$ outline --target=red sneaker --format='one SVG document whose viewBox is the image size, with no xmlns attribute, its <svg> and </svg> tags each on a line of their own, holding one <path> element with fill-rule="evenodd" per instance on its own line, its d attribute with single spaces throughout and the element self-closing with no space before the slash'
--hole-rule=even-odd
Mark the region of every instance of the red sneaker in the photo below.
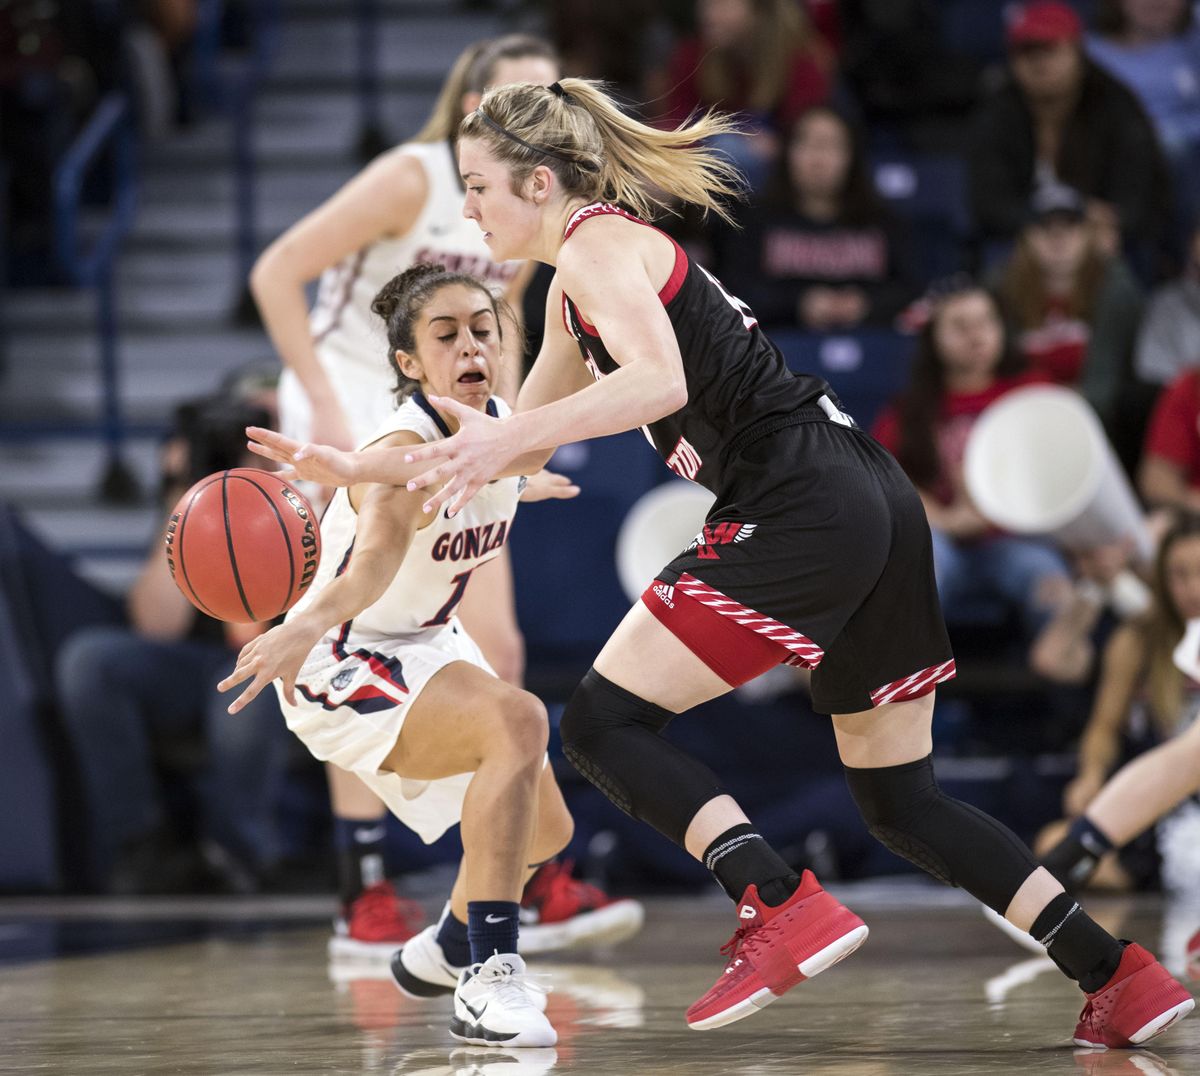
<svg viewBox="0 0 1200 1076">
<path fill-rule="evenodd" d="M 1085 1047 L 1129 1048 L 1144 1043 L 1188 1014 L 1194 1006 L 1194 1000 L 1186 989 L 1180 984 L 1140 945 L 1128 943 L 1117 970 L 1107 984 L 1095 993 L 1086 993 L 1087 1001 L 1074 1034 L 1074 1044 Z"/>
<path fill-rule="evenodd" d="M 686 1019 L 691 1028 L 704 1031 L 739 1020 L 765 1007 L 794 986 L 836 964 L 857 949 L 868 937 L 868 928 L 858 916 L 825 892 L 811 872 L 805 869 L 798 890 L 783 904 L 773 908 L 762 903 L 754 885 L 748 886 L 739 905 L 738 914 L 743 923 L 720 952 L 729 958 L 723 973 L 711 989 L 689 1008 Z"/>
<path fill-rule="evenodd" d="M 329 943 L 328 950 L 330 957 L 375 957 L 389 959 L 394 952 L 421 929 L 425 917 L 422 908 L 414 901 L 400 898 L 389 881 L 381 881 L 364 889 L 354 901 L 344 907 L 334 923 L 334 934 Z"/>
<path fill-rule="evenodd" d="M 1187 943 L 1186 953 L 1187 963 L 1187 974 L 1193 981 L 1200 981 L 1200 930 L 1198 930 Z"/>
<path fill-rule="evenodd" d="M 644 909 L 638 901 L 627 899 L 611 899 L 598 887 L 573 878 L 573 861 L 566 860 L 547 863 L 538 869 L 525 887 L 520 906 L 520 951 L 528 954 L 557 950 L 570 946 L 602 942 L 614 944 L 637 933 L 643 923 Z"/>
</svg>

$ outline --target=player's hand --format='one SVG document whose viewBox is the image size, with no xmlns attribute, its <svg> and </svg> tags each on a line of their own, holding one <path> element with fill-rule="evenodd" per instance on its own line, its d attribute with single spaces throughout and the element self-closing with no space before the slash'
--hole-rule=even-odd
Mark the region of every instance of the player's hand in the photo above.
<svg viewBox="0 0 1200 1076">
<path fill-rule="evenodd" d="M 1084 772 L 1069 783 L 1063 792 L 1063 804 L 1066 815 L 1071 819 L 1083 815 L 1087 807 L 1099 792 L 1104 784 L 1104 775 Z"/>
<path fill-rule="evenodd" d="M 324 486 L 352 486 L 358 481 L 358 453 L 341 450 L 325 444 L 303 443 L 266 428 L 251 426 L 246 428 L 248 440 L 247 447 L 251 452 L 284 465 L 284 469 L 279 472 L 279 477 L 288 480 L 300 479 Z"/>
<path fill-rule="evenodd" d="M 413 447 L 405 456 L 405 463 L 435 463 L 432 467 L 407 482 L 407 490 L 413 491 L 444 483 L 422 506 L 426 513 L 437 512 L 444 503 L 449 505 L 448 516 L 454 515 L 485 485 L 504 469 L 518 454 L 507 420 L 497 419 L 447 397 L 430 396 L 428 400 L 442 411 L 457 418 L 460 428 L 453 436 Z"/>
<path fill-rule="evenodd" d="M 217 685 L 219 691 L 225 692 L 248 680 L 250 684 L 228 707 L 229 714 L 236 714 L 256 698 L 261 691 L 277 678 L 282 680 L 284 697 L 290 705 L 295 705 L 295 680 L 304 662 L 321 635 L 304 628 L 299 620 L 277 626 L 247 644 L 240 651 L 234 671 Z"/>
<path fill-rule="evenodd" d="M 533 502 L 549 499 L 568 499 L 578 496 L 581 488 L 566 476 L 544 469 L 535 474 L 528 476 L 525 487 L 520 496 L 522 502 Z"/>
</svg>

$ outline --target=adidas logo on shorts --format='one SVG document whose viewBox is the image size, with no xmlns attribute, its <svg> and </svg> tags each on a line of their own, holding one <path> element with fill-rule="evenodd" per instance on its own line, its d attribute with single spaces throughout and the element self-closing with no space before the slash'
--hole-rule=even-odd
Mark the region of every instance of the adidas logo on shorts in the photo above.
<svg viewBox="0 0 1200 1076">
<path fill-rule="evenodd" d="M 652 588 L 655 595 L 659 597 L 668 608 L 674 608 L 674 587 L 663 583 L 656 583 Z"/>
</svg>

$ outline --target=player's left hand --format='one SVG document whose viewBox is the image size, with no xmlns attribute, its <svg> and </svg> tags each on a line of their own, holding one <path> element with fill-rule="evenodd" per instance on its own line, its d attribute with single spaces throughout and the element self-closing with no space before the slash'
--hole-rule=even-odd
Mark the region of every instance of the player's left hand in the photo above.
<svg viewBox="0 0 1200 1076">
<path fill-rule="evenodd" d="M 494 418 L 448 397 L 430 396 L 429 401 L 442 412 L 453 416 L 459 421 L 459 430 L 453 436 L 413 447 L 405 456 L 405 463 L 441 461 L 407 482 L 407 490 L 413 491 L 444 483 L 423 505 L 425 513 L 435 513 L 444 503 L 449 505 L 448 516 L 454 515 L 519 454 L 518 447 L 512 444 L 511 428 L 506 420 Z"/>
<path fill-rule="evenodd" d="M 295 705 L 295 680 L 303 664 L 320 636 L 304 629 L 299 622 L 293 621 L 275 627 L 246 644 L 239 653 L 235 668 L 231 674 L 217 685 L 219 691 L 224 692 L 249 679 L 250 685 L 228 707 L 229 714 L 236 714 L 251 702 L 267 686 L 276 678 L 282 679 L 284 697 L 290 705 Z"/>
</svg>

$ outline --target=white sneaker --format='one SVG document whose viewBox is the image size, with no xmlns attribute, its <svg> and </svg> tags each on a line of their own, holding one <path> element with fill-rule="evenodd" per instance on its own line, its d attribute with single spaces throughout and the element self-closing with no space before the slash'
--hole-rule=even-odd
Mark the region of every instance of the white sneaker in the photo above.
<svg viewBox="0 0 1200 1076">
<path fill-rule="evenodd" d="M 1018 945 L 1030 952 L 1043 956 L 1047 955 L 1046 949 L 1041 943 L 1026 932 L 1021 930 L 1001 915 L 986 905 L 981 905 L 984 917 Z"/>
<path fill-rule="evenodd" d="M 415 998 L 432 998 L 453 993 L 457 986 L 463 968 L 451 965 L 437 940 L 439 924 L 435 923 L 425 928 L 410 939 L 391 958 L 391 974 L 402 993 Z"/>
<path fill-rule="evenodd" d="M 427 927 L 408 941 L 391 959 L 391 976 L 402 993 L 413 998 L 426 999 L 444 996 L 454 992 L 464 968 L 450 963 L 437 939 L 441 923 L 448 911 L 448 904 L 438 922 Z M 546 991 L 538 990 L 533 993 L 532 1000 L 543 1012 L 546 1006 Z"/>
<path fill-rule="evenodd" d="M 541 1008 L 534 1000 L 535 995 L 544 995 L 546 989 L 528 979 L 523 959 L 518 954 L 495 954 L 485 962 L 464 969 L 454 994 L 454 1012 L 450 1024 L 450 1033 L 455 1038 L 473 1045 L 507 1047 L 551 1047 L 557 1042 L 557 1035 Z"/>
</svg>

